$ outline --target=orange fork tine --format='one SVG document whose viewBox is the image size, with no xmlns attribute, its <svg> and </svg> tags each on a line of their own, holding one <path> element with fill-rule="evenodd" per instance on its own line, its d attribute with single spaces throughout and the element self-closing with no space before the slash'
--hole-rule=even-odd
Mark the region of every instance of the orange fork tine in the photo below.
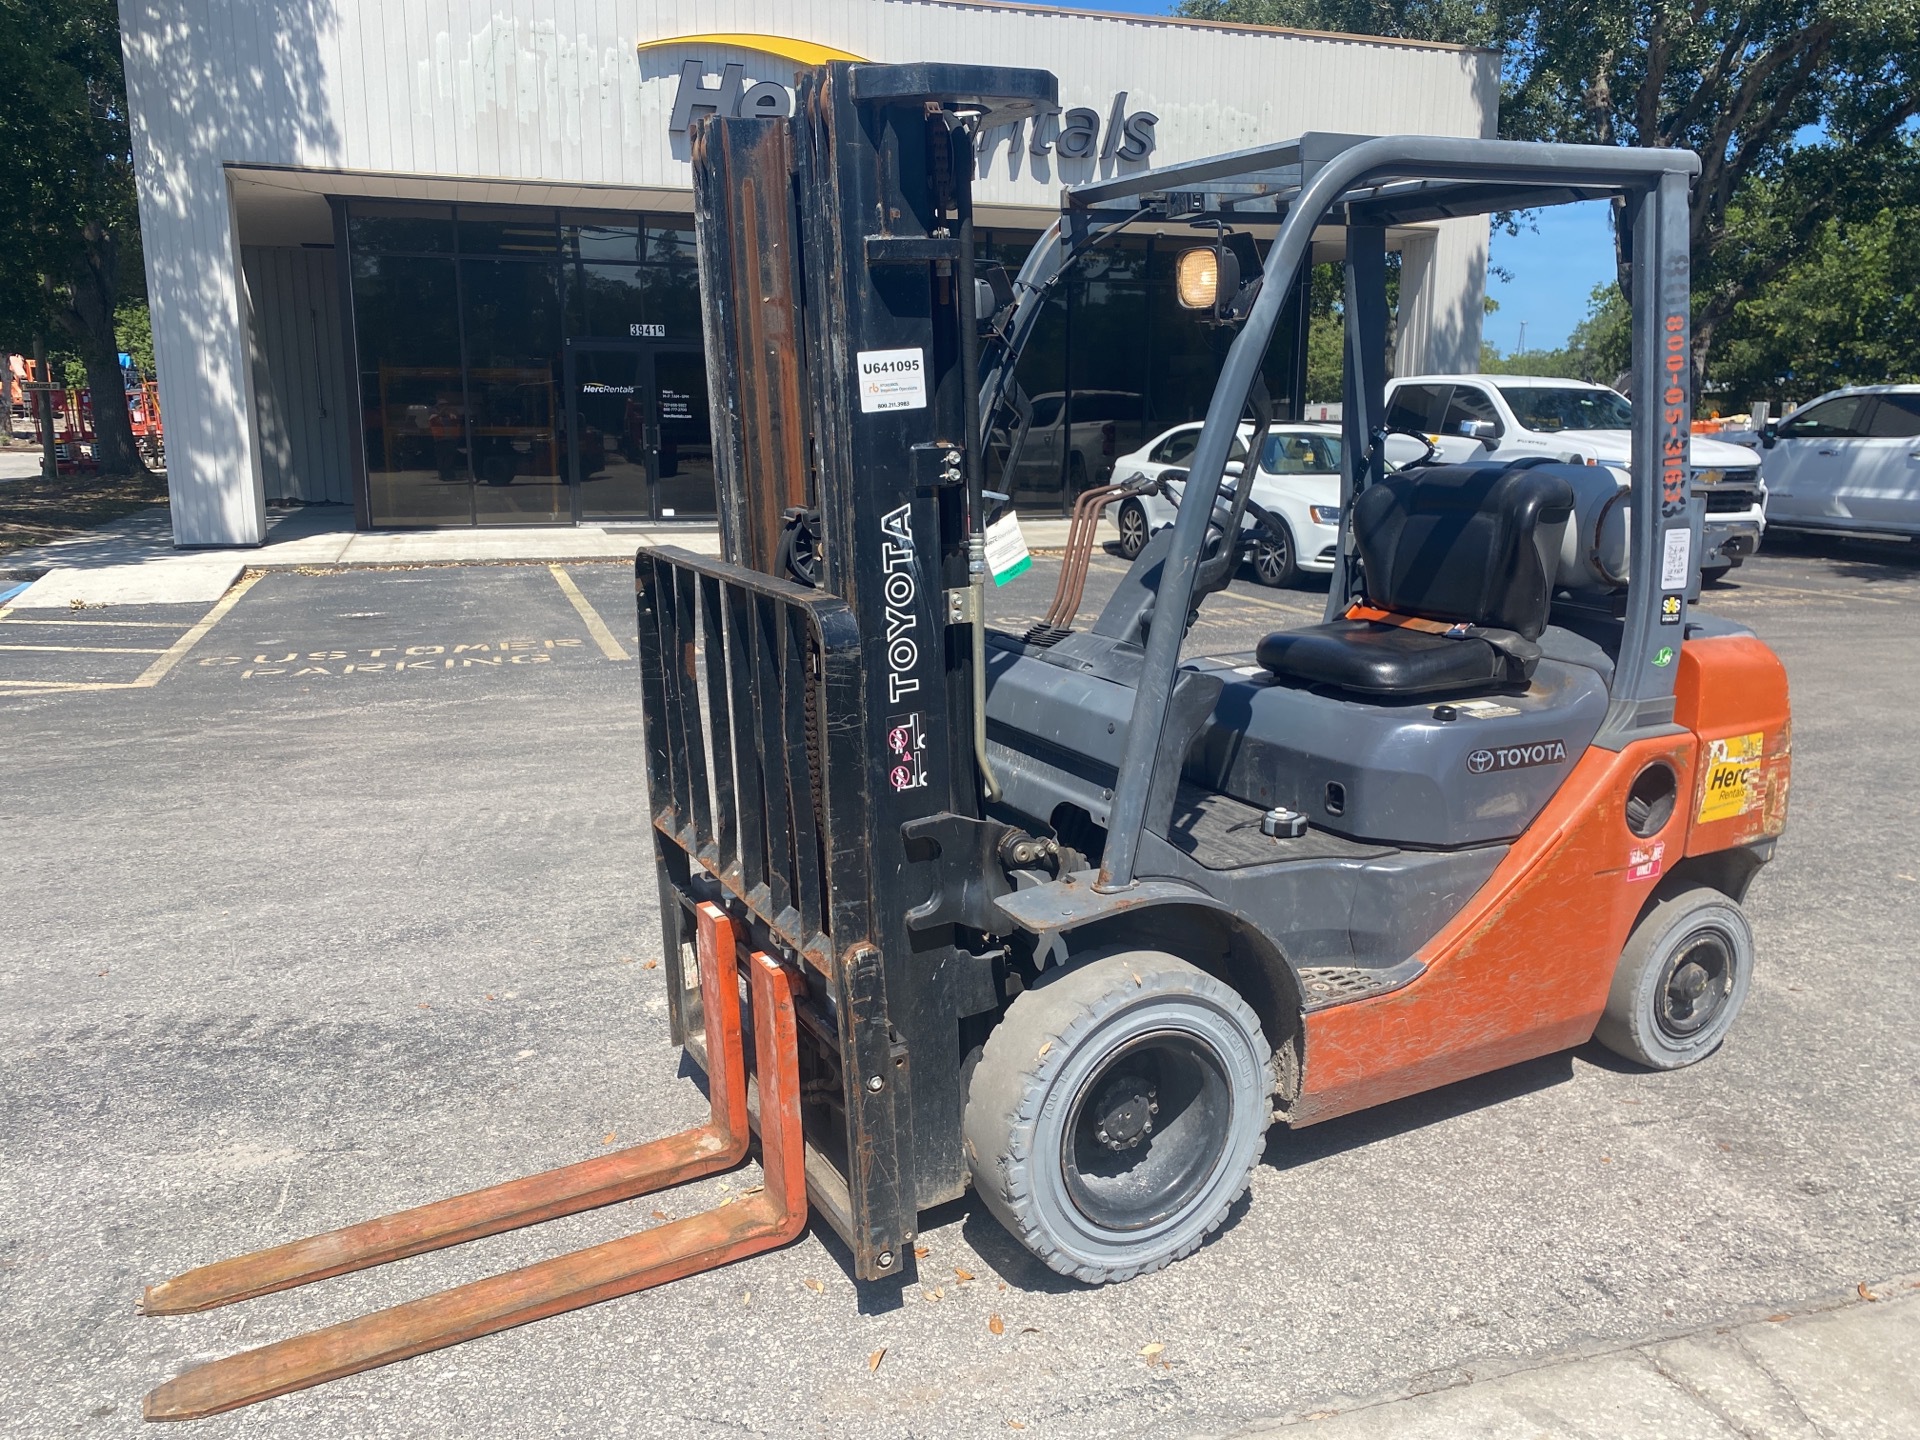
<svg viewBox="0 0 1920 1440">
<path fill-rule="evenodd" d="M 740 1032 L 735 924 L 717 906 L 702 903 L 697 910 L 699 960 L 708 1056 L 711 1117 L 707 1125 L 612 1153 L 196 1269 L 146 1289 L 138 1307 L 145 1315 L 193 1313 L 625 1200 L 733 1167 L 744 1157 L 749 1137 Z"/>
<path fill-rule="evenodd" d="M 750 960 L 761 1105 L 761 1140 L 765 1182 L 763 1192 L 748 1200 L 197 1367 L 148 1394 L 142 1411 L 148 1420 L 192 1419 L 212 1415 L 690 1275 L 785 1244 L 803 1230 L 807 1217 L 794 1007 L 795 979 L 772 958 L 756 952 Z M 730 1038 L 738 1048 L 738 1023 Z"/>
</svg>

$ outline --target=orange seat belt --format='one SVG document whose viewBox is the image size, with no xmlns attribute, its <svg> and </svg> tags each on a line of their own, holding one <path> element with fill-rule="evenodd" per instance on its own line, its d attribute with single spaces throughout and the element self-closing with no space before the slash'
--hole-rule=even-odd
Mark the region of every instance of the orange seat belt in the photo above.
<svg viewBox="0 0 1920 1440">
<path fill-rule="evenodd" d="M 1418 617 L 1402 615 L 1376 608 L 1356 601 L 1348 609 L 1345 618 L 1389 625 L 1452 638 L 1467 638 L 1473 631 L 1474 627 L 1462 622 L 1452 623 Z"/>
</svg>

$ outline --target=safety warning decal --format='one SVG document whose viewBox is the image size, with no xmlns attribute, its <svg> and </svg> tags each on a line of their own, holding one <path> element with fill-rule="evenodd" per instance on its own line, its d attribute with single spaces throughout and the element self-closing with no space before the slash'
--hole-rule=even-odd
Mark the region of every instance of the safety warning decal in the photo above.
<svg viewBox="0 0 1920 1440">
<path fill-rule="evenodd" d="M 1723 820 L 1743 814 L 1757 806 L 1761 800 L 1760 773 L 1764 737 L 1762 731 L 1710 741 L 1707 770 L 1698 817 L 1699 822 Z"/>
<path fill-rule="evenodd" d="M 1648 846 L 1631 848 L 1626 877 L 1630 882 L 1658 877 L 1662 872 L 1665 846 L 1664 841 L 1658 841 Z"/>
<path fill-rule="evenodd" d="M 927 786 L 924 757 L 927 741 L 922 731 L 921 718 L 918 711 L 892 718 L 888 723 L 887 737 L 888 755 L 888 779 L 892 789 L 897 793 Z"/>
<path fill-rule="evenodd" d="M 1659 619 L 1662 625 L 1676 625 L 1680 623 L 1682 612 L 1682 597 L 1677 594 L 1663 595 Z"/>
</svg>

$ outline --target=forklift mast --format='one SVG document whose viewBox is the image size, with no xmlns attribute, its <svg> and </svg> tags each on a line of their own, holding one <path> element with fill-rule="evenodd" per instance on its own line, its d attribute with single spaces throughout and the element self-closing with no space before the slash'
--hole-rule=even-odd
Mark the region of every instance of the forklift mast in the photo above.
<svg viewBox="0 0 1920 1440">
<path fill-rule="evenodd" d="M 964 1092 L 956 1018 L 995 1009 L 994 955 L 956 944 L 955 923 L 987 901 L 966 884 L 1005 831 L 980 823 L 992 779 L 984 765 L 982 465 L 978 434 L 971 183 L 974 133 L 1051 107 L 1056 83 L 1046 72 L 947 65 L 876 66 L 834 63 L 803 74 L 790 121 L 705 117 L 692 136 L 723 563 L 697 562 L 672 550 L 642 551 L 637 574 L 647 708 L 649 757 L 677 1041 L 700 1047 L 699 988 L 689 966 L 693 903 L 720 890 L 751 916 L 755 940 L 801 965 L 813 1000 L 801 1013 L 813 1201 L 848 1238 L 863 1278 L 897 1275 L 920 1209 L 960 1195 L 967 1184 L 957 1137 Z"/>
</svg>

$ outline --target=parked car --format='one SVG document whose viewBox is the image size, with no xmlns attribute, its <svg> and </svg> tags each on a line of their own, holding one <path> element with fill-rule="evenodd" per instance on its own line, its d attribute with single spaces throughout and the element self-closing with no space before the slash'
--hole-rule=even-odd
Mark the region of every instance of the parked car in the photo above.
<svg viewBox="0 0 1920 1440">
<path fill-rule="evenodd" d="M 1494 455 L 1502 459 L 1539 454 L 1574 463 L 1607 465 L 1619 472 L 1624 486 L 1630 452 L 1631 402 L 1605 386 L 1563 378 L 1476 374 L 1457 376 L 1414 376 L 1391 380 L 1386 391 L 1388 428 L 1428 435 L 1445 460 L 1455 463 Z M 1706 493 L 1706 531 L 1698 569 L 1706 579 L 1721 575 L 1757 550 L 1770 514 L 1760 456 L 1750 448 L 1696 435 L 1689 446 L 1692 481 Z M 1408 436 L 1389 437 L 1387 456 L 1402 463 L 1417 457 L 1421 442 Z"/>
<path fill-rule="evenodd" d="M 1274 528 L 1263 526 L 1250 514 L 1247 519 L 1248 559 L 1256 579 L 1270 587 L 1290 584 L 1300 572 L 1328 573 L 1335 567 L 1342 441 L 1337 427 L 1325 425 L 1274 424 L 1262 449 L 1249 498 L 1273 516 Z M 1112 471 L 1116 484 L 1139 476 L 1168 478 L 1168 494 L 1149 493 L 1123 500 L 1116 517 L 1122 555 L 1135 558 L 1153 533 L 1172 523 L 1201 424 L 1191 423 L 1168 429 L 1137 451 L 1117 458 Z M 1243 476 L 1253 426 L 1241 426 L 1227 464 L 1229 477 Z"/>
<path fill-rule="evenodd" d="M 1791 529 L 1920 537 L 1920 384 L 1845 387 L 1798 407 L 1761 435 L 1763 475 L 1768 486 L 1769 523 Z"/>
</svg>

